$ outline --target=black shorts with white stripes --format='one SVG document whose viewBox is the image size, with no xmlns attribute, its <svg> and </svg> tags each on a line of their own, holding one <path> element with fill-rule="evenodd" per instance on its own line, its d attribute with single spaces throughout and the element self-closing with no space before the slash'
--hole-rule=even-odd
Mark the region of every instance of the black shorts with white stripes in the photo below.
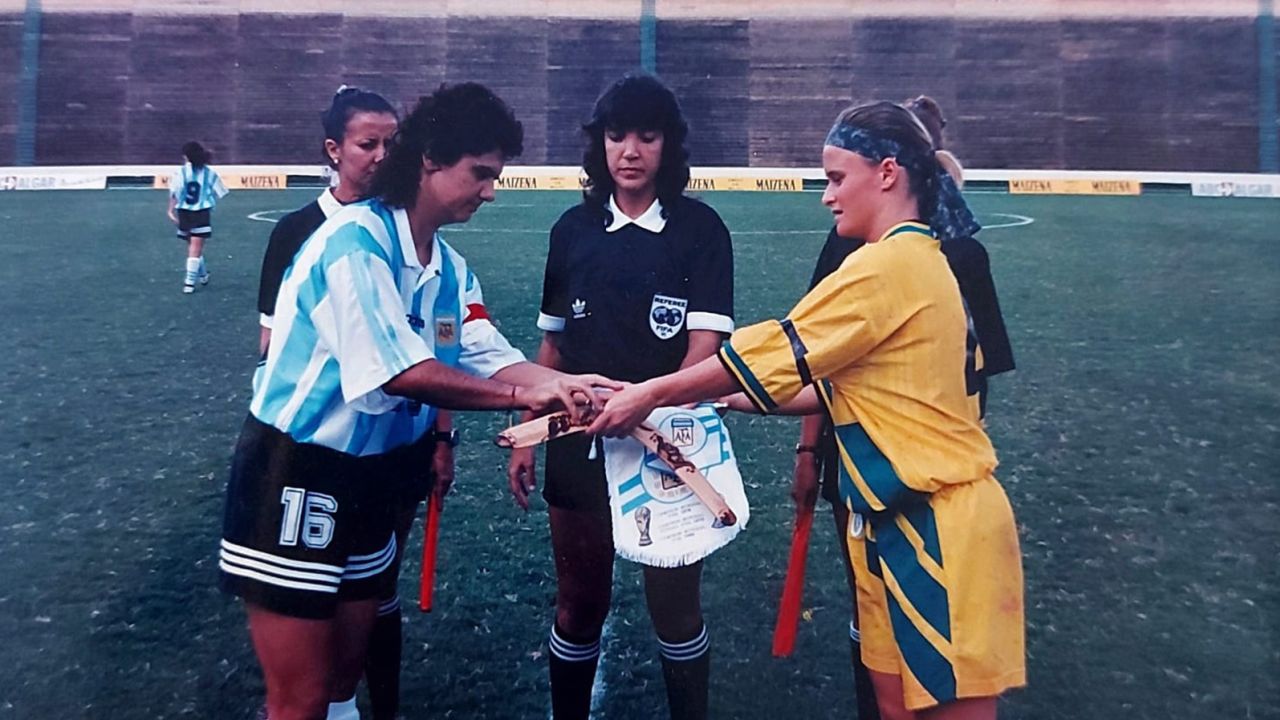
<svg viewBox="0 0 1280 720">
<path fill-rule="evenodd" d="M 211 211 L 208 209 L 192 211 L 178 209 L 176 213 L 178 220 L 177 236 L 181 238 L 188 238 L 192 236 L 208 238 L 212 235 L 211 220 Z"/>
<path fill-rule="evenodd" d="M 322 619 L 333 617 L 338 602 L 376 597 L 396 565 L 395 515 L 401 490 L 389 481 L 387 456 L 354 457 L 319 445 L 301 443 L 250 415 L 245 421 L 234 455 L 228 486 L 219 561 L 222 589 L 261 607 L 291 617 Z"/>
</svg>

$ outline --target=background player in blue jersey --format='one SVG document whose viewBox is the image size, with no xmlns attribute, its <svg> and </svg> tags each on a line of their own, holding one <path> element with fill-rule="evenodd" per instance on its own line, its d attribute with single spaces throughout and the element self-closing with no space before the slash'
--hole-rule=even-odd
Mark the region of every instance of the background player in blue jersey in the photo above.
<svg viewBox="0 0 1280 720">
<path fill-rule="evenodd" d="M 258 304 L 263 365 L 270 338 L 277 294 L 284 276 L 302 243 L 328 218 L 347 205 L 365 198 L 399 124 L 394 108 L 382 95 L 343 85 L 333 96 L 330 106 L 320 115 L 324 133 L 323 150 L 337 184 L 323 191 L 315 201 L 285 216 L 274 226 L 263 260 Z M 402 618 L 396 580 L 407 537 L 420 502 L 430 489 L 442 499 L 453 483 L 455 434 L 449 412 L 439 411 L 433 429 L 418 441 L 429 445 L 422 449 L 423 457 L 430 455 L 430 467 L 415 468 L 417 472 L 399 473 L 389 481 L 403 481 L 402 503 L 396 519 L 397 558 L 389 580 L 379 600 L 378 612 L 371 637 L 365 670 L 374 720 L 392 720 L 398 713 L 402 638 Z"/>
<path fill-rule="evenodd" d="M 573 377 L 525 361 L 489 321 L 479 281 L 438 231 L 445 225 L 466 222 L 482 204 L 494 200 L 494 185 L 508 159 L 522 152 L 523 130 L 507 105 L 482 86 L 470 83 L 443 87 L 421 100 L 396 133 L 395 142 L 375 174 L 371 199 L 346 206 L 320 226 L 298 251 L 277 295 L 271 343 L 232 462 L 219 560 L 223 589 L 245 599 L 252 640 L 266 680 L 268 713 L 272 720 L 357 719 L 354 697 L 381 594 L 392 577 L 399 548 L 394 526 L 407 480 L 429 464 L 418 441 L 430 430 L 438 408 L 566 410 L 578 418 L 598 405 L 595 389 L 621 386 L 600 376 Z"/>
<path fill-rule="evenodd" d="M 207 284 L 210 278 L 203 256 L 204 242 L 212 235 L 211 212 L 219 199 L 226 195 L 228 191 L 219 175 L 208 163 L 212 154 L 196 141 L 190 141 L 183 146 L 182 151 L 186 163 L 170 177 L 168 213 L 169 219 L 177 225 L 177 236 L 188 241 L 188 253 L 185 268 L 184 293 L 193 293 L 196 283 Z"/>
<path fill-rule="evenodd" d="M 951 239 L 941 245 L 971 314 L 985 361 L 980 372 L 979 399 L 985 409 L 988 377 L 1014 369 L 1012 353 L 997 299 L 985 248 L 972 236 Z M 811 507 L 819 493 L 831 506 L 839 546 L 845 548 L 850 514 L 841 500 L 838 486 L 839 462 L 830 424 L 825 415 L 809 415 L 802 421 L 793 474 L 792 496 L 798 506 Z M 920 96 L 905 104 L 932 137 L 937 160 L 959 186 L 963 184 L 962 166 L 954 156 L 943 149 L 943 132 L 946 122 L 938 103 L 928 96 Z M 879 716 L 870 675 L 861 659 L 860 637 L 857 622 L 857 605 L 853 602 L 850 626 L 851 658 L 854 674 L 859 720 L 876 720 Z M 833 226 L 819 255 L 810 284 L 810 291 L 838 268 L 849 255 L 865 245 L 864 239 L 841 237 Z M 852 597 L 855 586 L 852 566 L 847 549 L 841 555 Z"/>
<path fill-rule="evenodd" d="M 545 332 L 536 361 L 571 373 L 592 372 L 631 382 L 643 381 L 710 358 L 733 327 L 733 262 L 730 236 L 719 216 L 709 206 L 683 195 L 689 176 L 686 123 L 674 94 L 653 76 L 639 75 L 621 78 L 601 96 L 585 129 L 588 140 L 583 163 L 589 182 L 582 203 L 565 212 L 552 229 L 538 326 Z M 547 443 L 545 498 L 548 504 L 558 586 L 549 657 L 554 718 L 587 718 L 603 626 L 610 607 L 614 557 L 603 453 L 589 457 L 592 438 L 576 434 Z M 700 603 L 701 561 L 679 568 L 643 567 L 647 603 L 658 639 L 671 716 L 677 720 L 706 717 L 710 652 Z M 509 467 L 510 488 L 523 508 L 536 485 L 532 449 L 514 452 Z"/>
</svg>

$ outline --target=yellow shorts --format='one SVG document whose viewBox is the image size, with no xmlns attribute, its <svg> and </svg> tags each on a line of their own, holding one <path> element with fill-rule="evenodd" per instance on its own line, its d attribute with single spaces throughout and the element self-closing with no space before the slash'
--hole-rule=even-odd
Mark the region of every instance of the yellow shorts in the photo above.
<svg viewBox="0 0 1280 720">
<path fill-rule="evenodd" d="M 993 479 L 947 487 L 928 497 L 929 501 L 898 514 L 870 520 L 851 515 L 848 547 L 855 574 L 863 662 L 870 670 L 902 676 L 906 709 L 917 711 L 960 698 L 994 696 L 1025 683 L 1023 582 L 1020 549 L 1012 510 L 1001 486 Z"/>
</svg>

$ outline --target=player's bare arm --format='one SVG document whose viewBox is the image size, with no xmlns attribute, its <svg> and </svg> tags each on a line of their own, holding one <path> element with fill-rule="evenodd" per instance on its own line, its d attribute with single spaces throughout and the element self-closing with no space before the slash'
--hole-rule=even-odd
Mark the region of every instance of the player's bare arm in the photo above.
<svg viewBox="0 0 1280 720">
<path fill-rule="evenodd" d="M 591 433 L 615 437 L 627 436 L 646 419 L 655 407 L 679 405 L 727 395 L 738 389 L 736 382 L 724 368 L 716 357 L 709 357 L 684 370 L 630 386 L 611 396 L 603 410 L 587 430 Z"/>
<path fill-rule="evenodd" d="M 819 490 L 817 454 L 824 422 L 823 416 L 817 413 L 805 415 L 802 419 L 800 435 L 795 457 L 791 495 L 798 507 L 812 506 L 816 500 Z"/>
<path fill-rule="evenodd" d="M 507 474 L 511 493 L 518 506 L 527 511 L 529 504 L 529 497 L 537 487 L 536 466 L 536 449 L 531 447 L 513 449 L 509 459 Z M 557 345 L 555 333 L 545 332 L 535 359 L 536 364 L 543 367 L 558 370 L 561 366 L 561 356 Z M 522 423 L 533 419 L 534 413 L 525 411 L 521 416 Z"/>
<path fill-rule="evenodd" d="M 821 429 L 821 417 L 817 415 L 823 411 L 822 405 L 813 386 L 806 386 L 791 400 L 780 405 L 772 411 L 770 415 L 807 416 L 814 416 L 817 421 L 817 428 L 811 431 L 811 435 L 802 435 L 801 443 L 805 445 L 815 444 Z M 732 411 L 753 414 L 760 414 L 759 410 L 744 393 L 736 393 L 720 398 L 719 401 Z M 806 423 L 810 418 L 806 417 Z"/>
<path fill-rule="evenodd" d="M 440 407 L 455 410 L 526 409 L 541 412 L 564 409 L 577 421 L 598 409 L 600 403 L 595 392 L 595 388 L 618 389 L 621 385 L 605 378 L 591 375 L 571 376 L 526 362 L 517 363 L 498 372 L 490 379 L 473 376 L 432 359 L 417 364 L 381 386 L 387 394 L 408 397 Z"/>
<path fill-rule="evenodd" d="M 727 336 L 726 334 L 711 330 L 689 330 L 688 335 L 688 345 L 685 357 L 680 366 L 681 371 L 715 355 Z"/>
</svg>

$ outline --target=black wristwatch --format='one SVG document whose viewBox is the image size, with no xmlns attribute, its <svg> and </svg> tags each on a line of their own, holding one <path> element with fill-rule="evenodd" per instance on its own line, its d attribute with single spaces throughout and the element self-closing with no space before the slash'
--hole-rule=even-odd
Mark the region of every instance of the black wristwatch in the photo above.
<svg viewBox="0 0 1280 720">
<path fill-rule="evenodd" d="M 456 448 L 460 443 L 460 433 L 456 428 L 449 431 L 442 431 L 433 429 L 428 433 L 435 442 L 447 444 L 451 448 Z"/>
</svg>

